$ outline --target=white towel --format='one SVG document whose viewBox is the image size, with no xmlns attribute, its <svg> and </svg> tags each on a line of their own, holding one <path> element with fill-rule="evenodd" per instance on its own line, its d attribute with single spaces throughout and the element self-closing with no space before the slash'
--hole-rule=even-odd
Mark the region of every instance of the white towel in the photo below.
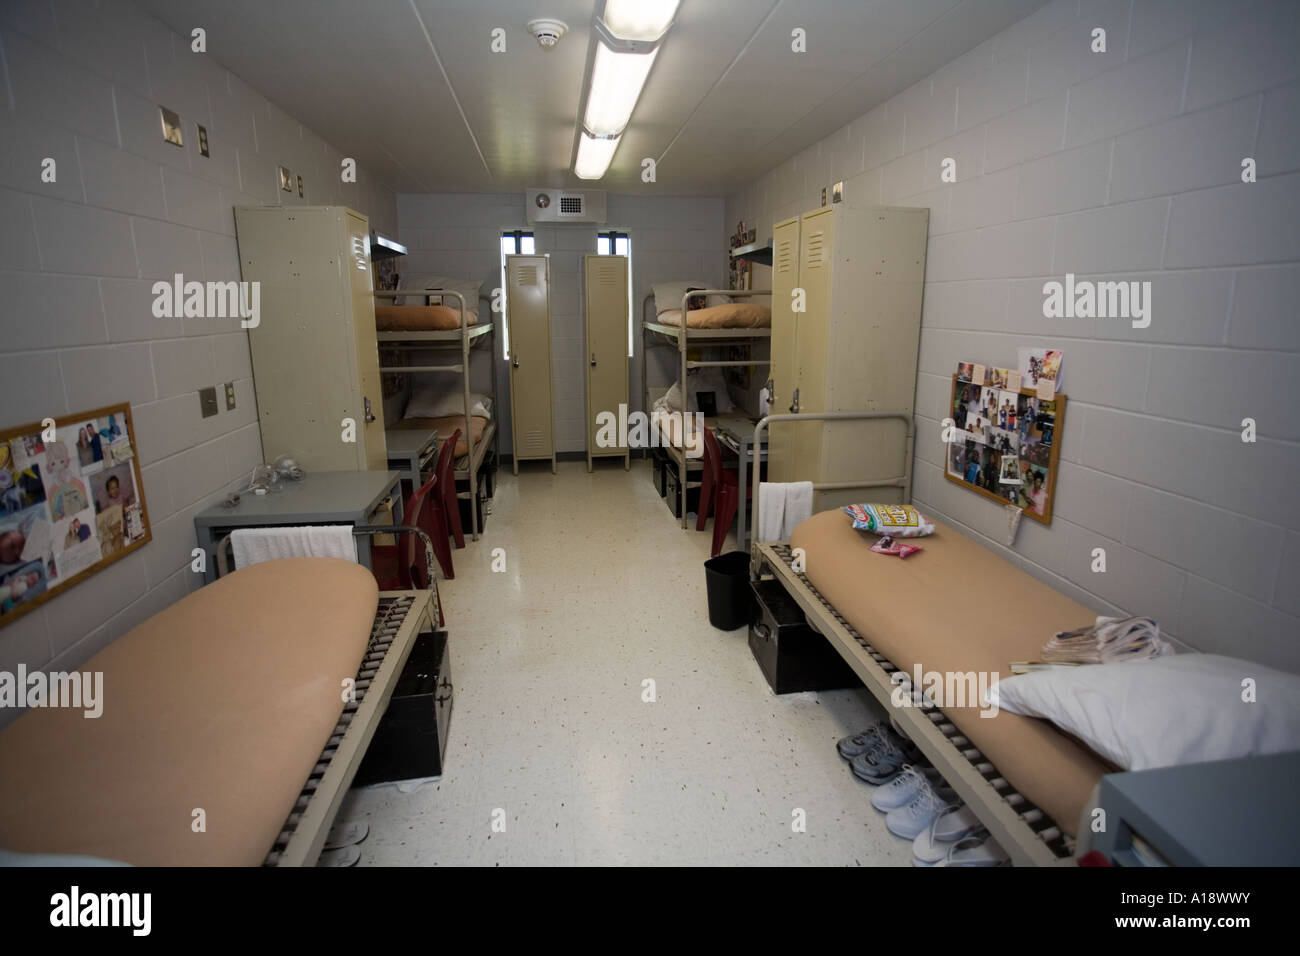
<svg viewBox="0 0 1300 956">
<path fill-rule="evenodd" d="M 781 541 L 788 541 L 795 527 L 811 516 L 813 500 L 813 482 L 802 481 L 787 484 L 786 497 L 782 525 L 782 532 Z"/>
<path fill-rule="evenodd" d="M 813 487 L 812 482 L 776 483 L 760 483 L 756 542 L 787 542 L 795 526 L 811 516 L 812 509 Z"/>
<path fill-rule="evenodd" d="M 294 557 L 336 557 L 357 563 L 356 543 L 350 525 L 323 525 L 317 526 L 235 529 L 231 534 L 231 543 L 236 569 L 267 560 Z"/>
<path fill-rule="evenodd" d="M 781 536 L 782 531 L 788 484 L 762 482 L 759 487 L 758 514 L 755 542 L 772 542 L 784 540 Z"/>
</svg>

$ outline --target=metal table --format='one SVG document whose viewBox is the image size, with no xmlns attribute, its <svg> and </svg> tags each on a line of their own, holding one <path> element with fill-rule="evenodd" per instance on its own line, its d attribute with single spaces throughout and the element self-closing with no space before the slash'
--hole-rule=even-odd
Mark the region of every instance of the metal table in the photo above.
<svg viewBox="0 0 1300 956">
<path fill-rule="evenodd" d="M 738 457 L 738 479 L 741 498 L 737 510 L 737 550 L 748 550 L 746 519 L 746 503 L 747 475 L 750 460 L 754 457 L 754 420 L 744 415 L 727 415 L 716 418 L 715 432 L 720 444 L 735 452 Z M 765 438 L 759 447 L 757 456 L 759 465 L 767 459 L 767 442 Z"/>
<path fill-rule="evenodd" d="M 385 432 L 388 468 L 398 471 L 403 485 L 403 499 L 408 499 L 413 492 L 423 484 L 421 476 L 426 467 L 430 469 L 438 447 L 438 432 L 434 429 L 392 429 Z"/>
<path fill-rule="evenodd" d="M 342 524 L 367 525 L 375 523 L 375 515 L 388 500 L 392 502 L 393 524 L 402 524 L 402 503 L 400 493 L 400 474 L 396 471 L 327 471 L 307 473 L 300 481 L 284 481 L 276 491 L 263 495 L 243 494 L 235 507 L 212 506 L 194 517 L 197 544 L 206 552 L 205 584 L 216 580 L 216 552 L 218 544 L 229 532 L 237 528 Z M 357 539 L 358 562 L 371 568 L 371 540 L 364 536 Z"/>
</svg>

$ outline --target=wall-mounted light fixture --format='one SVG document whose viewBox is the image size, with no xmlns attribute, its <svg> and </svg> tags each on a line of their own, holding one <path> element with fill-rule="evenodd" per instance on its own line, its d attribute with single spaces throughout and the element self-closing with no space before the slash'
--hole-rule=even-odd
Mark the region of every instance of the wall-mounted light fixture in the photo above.
<svg viewBox="0 0 1300 956">
<path fill-rule="evenodd" d="M 623 132 L 626 128 L 663 39 L 673 19 L 680 0 L 606 0 L 603 17 L 595 20 L 596 50 L 582 115 L 583 126 L 574 167 L 575 174 L 581 179 L 599 179 L 604 175 L 616 151 Z"/>
</svg>

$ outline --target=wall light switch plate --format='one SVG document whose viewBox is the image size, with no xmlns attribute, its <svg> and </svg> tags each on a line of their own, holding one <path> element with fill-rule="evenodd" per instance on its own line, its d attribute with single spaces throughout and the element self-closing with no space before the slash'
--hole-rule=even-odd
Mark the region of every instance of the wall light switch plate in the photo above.
<svg viewBox="0 0 1300 956">
<path fill-rule="evenodd" d="M 218 413 L 216 391 L 215 387 L 207 387 L 199 390 L 202 418 L 212 417 Z"/>
<path fill-rule="evenodd" d="M 209 157 L 210 155 L 207 131 L 205 127 L 200 124 L 196 124 L 197 130 L 199 149 L 202 156 Z"/>
<path fill-rule="evenodd" d="M 287 167 L 279 166 L 278 169 L 280 185 L 282 190 L 291 192 L 293 188 L 292 176 L 290 171 Z"/>
<path fill-rule="evenodd" d="M 163 137 L 166 141 L 179 147 L 183 147 L 183 140 L 180 117 L 177 113 L 160 106 L 160 113 Z"/>
<path fill-rule="evenodd" d="M 839 181 L 834 184 L 832 188 L 832 203 L 838 203 L 843 201 L 843 181 Z"/>
<path fill-rule="evenodd" d="M 301 175 L 296 176 L 297 189 L 297 193 L 300 198 L 304 198 L 304 188 L 303 179 Z"/>
<path fill-rule="evenodd" d="M 236 400 L 234 382 L 225 383 L 225 398 L 227 410 L 232 410 L 236 408 Z"/>
</svg>

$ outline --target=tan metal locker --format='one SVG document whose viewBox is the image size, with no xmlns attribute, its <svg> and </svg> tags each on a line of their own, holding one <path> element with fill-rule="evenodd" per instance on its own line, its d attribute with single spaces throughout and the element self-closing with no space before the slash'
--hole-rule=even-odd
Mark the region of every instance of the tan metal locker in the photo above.
<svg viewBox="0 0 1300 956">
<path fill-rule="evenodd" d="M 553 473 L 556 469 L 552 359 L 549 296 L 549 257 L 545 255 L 507 255 L 506 278 L 506 312 L 509 332 L 513 458 L 515 474 L 520 460 L 550 459 Z"/>
<path fill-rule="evenodd" d="M 592 458 L 619 456 L 624 458 L 625 470 L 630 468 L 630 452 L 626 444 L 602 447 L 597 441 L 599 431 L 598 416 L 602 413 L 612 414 L 616 425 L 626 420 L 629 391 L 628 358 L 628 259 L 624 256 L 587 254 L 584 258 L 587 372 L 586 376 L 587 468 L 592 471 Z M 621 442 L 627 437 L 624 431 L 616 430 L 616 438 Z"/>
<path fill-rule="evenodd" d="M 248 331 L 264 459 L 288 454 L 308 470 L 383 470 L 387 461 L 373 300 L 367 217 L 343 206 L 297 206 L 293 207 L 239 207 L 235 210 L 242 279 L 260 284 L 260 322 Z"/>
<path fill-rule="evenodd" d="M 778 224 L 774 229 L 772 361 L 776 412 L 798 412 L 914 410 L 929 210 L 835 204 Z M 794 423 L 772 433 L 769 446 L 769 474 L 773 481 L 847 482 L 894 477 L 903 473 L 901 425 L 892 421 Z M 823 510 L 861 499 L 861 490 L 829 490 L 816 493 L 813 510 Z M 873 488 L 869 497 L 881 501 L 898 500 L 899 492 Z M 783 269 L 792 249 L 797 249 L 796 270 Z M 790 302 L 802 299 L 803 311 L 793 311 Z"/>
<path fill-rule="evenodd" d="M 773 231 L 772 295 L 771 299 L 772 325 L 770 352 L 770 377 L 772 381 L 772 413 L 783 413 L 793 410 L 794 394 L 798 378 L 796 337 L 797 331 L 793 294 L 799 283 L 799 241 L 800 219 L 796 217 L 776 224 Z M 769 428 L 768 475 L 773 482 L 794 481 L 794 423 L 773 423 Z"/>
</svg>

